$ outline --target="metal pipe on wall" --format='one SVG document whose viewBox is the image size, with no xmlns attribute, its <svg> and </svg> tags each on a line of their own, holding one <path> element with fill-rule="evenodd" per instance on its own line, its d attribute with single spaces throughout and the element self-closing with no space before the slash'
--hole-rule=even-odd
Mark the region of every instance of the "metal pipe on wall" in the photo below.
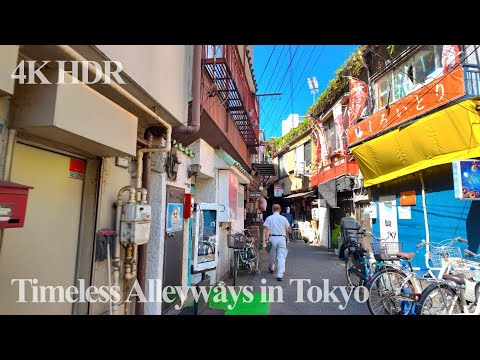
<svg viewBox="0 0 480 360">
<path fill-rule="evenodd" d="M 4 165 L 3 180 L 5 181 L 10 181 L 11 167 L 13 154 L 13 150 L 16 139 L 16 130 L 14 129 L 9 129 L 8 137 L 7 140 L 7 144 L 5 160 Z"/>
<path fill-rule="evenodd" d="M 131 94 L 118 84 L 111 80 L 107 81 L 105 74 L 101 71 L 101 80 L 105 85 L 110 86 L 127 99 L 133 103 L 148 114 L 153 117 L 159 122 L 166 128 L 166 142 L 165 146 L 162 151 L 167 152 L 171 150 L 171 144 L 172 126 L 168 123 L 162 119 L 151 109 L 144 104 Z M 88 61 L 81 54 L 74 50 L 71 46 L 67 45 L 57 45 L 58 48 L 71 57 L 75 60 L 80 61 Z M 89 62 L 88 64 L 88 68 L 92 73 L 97 74 L 98 70 L 93 64 Z"/>
<path fill-rule="evenodd" d="M 137 269 L 137 281 L 143 291 L 145 292 L 145 280 L 146 268 L 147 250 L 148 243 L 139 246 L 138 250 Z M 146 201 L 149 202 L 150 198 L 149 194 L 151 189 L 151 169 L 152 163 L 151 158 L 151 154 L 147 154 L 143 159 L 143 187 L 147 190 L 145 198 Z M 144 303 L 137 301 L 135 304 L 135 315 L 144 315 Z M 147 146 L 151 146 L 152 141 L 153 137 L 152 133 L 147 129 L 147 130 L 144 136 L 147 140 Z"/>
<path fill-rule="evenodd" d="M 192 115 L 191 119 L 186 126 L 184 125 L 177 126 L 173 128 L 173 135 L 190 135 L 194 134 L 198 132 L 200 128 L 200 115 L 201 101 L 200 97 L 201 93 L 201 86 L 202 64 L 201 66 L 202 58 L 202 51 L 203 45 L 194 45 L 193 53 L 192 88 Z"/>
<path fill-rule="evenodd" d="M 422 186 L 422 202 L 424 218 L 425 230 L 426 252 L 426 254 L 425 259 L 427 268 L 429 267 L 429 263 L 430 241 L 430 236 L 428 222 L 428 215 L 426 205 L 426 190 L 424 181 L 423 174 L 424 173 L 420 172 L 420 178 Z"/>
<path fill-rule="evenodd" d="M 117 197 L 116 221 L 115 224 L 115 253 L 114 258 L 112 262 L 112 266 L 114 270 L 113 275 L 114 281 L 114 286 L 117 290 L 119 288 L 120 266 L 121 249 L 120 234 L 120 229 L 121 217 L 123 206 L 122 194 L 127 191 L 129 192 L 129 198 L 128 203 L 135 203 L 135 188 L 131 186 L 125 186 L 119 190 Z M 119 310 L 119 302 L 115 302 L 114 311 L 113 310 L 114 315 L 118 314 Z"/>
</svg>

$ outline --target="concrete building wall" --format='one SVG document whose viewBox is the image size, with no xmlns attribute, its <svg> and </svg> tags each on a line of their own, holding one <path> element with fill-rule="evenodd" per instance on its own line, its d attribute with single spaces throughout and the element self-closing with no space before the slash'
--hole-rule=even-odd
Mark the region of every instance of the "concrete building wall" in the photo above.
<svg viewBox="0 0 480 360">
<path fill-rule="evenodd" d="M 4 93 L 9 94 L 13 94 L 15 80 L 11 76 L 16 66 L 17 62 L 19 46 L 17 45 L 0 45 L 0 94 Z"/>
<path fill-rule="evenodd" d="M 96 45 L 100 50 L 112 60 L 120 61 L 126 74 L 130 76 L 137 84 L 147 92 L 171 114 L 176 119 L 181 123 L 186 123 L 188 119 L 188 103 L 191 97 L 193 46 L 189 45 Z"/>
</svg>

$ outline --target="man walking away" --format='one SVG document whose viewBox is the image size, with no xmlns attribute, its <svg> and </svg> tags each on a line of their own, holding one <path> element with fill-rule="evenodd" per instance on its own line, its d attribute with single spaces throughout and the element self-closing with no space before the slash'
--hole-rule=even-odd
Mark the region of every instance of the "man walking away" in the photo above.
<svg viewBox="0 0 480 360">
<path fill-rule="evenodd" d="M 272 275 L 275 271 L 275 259 L 277 262 L 277 280 L 282 282 L 285 269 L 285 260 L 287 256 L 286 240 L 289 235 L 290 229 L 290 224 L 286 218 L 280 214 L 281 210 L 281 206 L 275 203 L 272 207 L 273 214 L 267 217 L 264 223 L 265 233 L 265 237 L 267 244 L 271 241 L 272 245 L 269 255 L 269 270 Z"/>
<path fill-rule="evenodd" d="M 288 221 L 290 225 L 289 237 L 287 238 L 287 242 L 290 238 L 291 241 L 292 233 L 292 229 L 294 221 L 293 216 L 290 212 L 290 207 L 286 207 L 285 209 L 285 213 L 280 214 L 285 217 Z"/>
</svg>

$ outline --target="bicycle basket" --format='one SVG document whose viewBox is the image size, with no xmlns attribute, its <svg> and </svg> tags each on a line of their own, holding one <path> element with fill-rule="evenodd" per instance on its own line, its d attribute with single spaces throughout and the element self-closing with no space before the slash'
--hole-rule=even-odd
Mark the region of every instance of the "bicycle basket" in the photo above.
<svg viewBox="0 0 480 360">
<path fill-rule="evenodd" d="M 432 263 L 433 267 L 437 268 L 441 268 L 442 264 L 442 259 L 462 258 L 462 253 L 460 248 L 455 246 L 441 246 L 443 247 L 436 248 L 432 248 L 430 252 L 430 260 Z"/>
<path fill-rule="evenodd" d="M 389 261 L 398 260 L 397 253 L 402 251 L 403 247 L 403 242 L 374 242 L 371 244 L 375 260 L 380 261 Z"/>
<path fill-rule="evenodd" d="M 246 240 L 245 242 L 246 237 L 244 237 L 242 233 L 234 233 L 236 234 L 227 235 L 227 240 L 228 246 L 229 248 L 238 249 L 242 249 L 246 247 Z"/>
</svg>

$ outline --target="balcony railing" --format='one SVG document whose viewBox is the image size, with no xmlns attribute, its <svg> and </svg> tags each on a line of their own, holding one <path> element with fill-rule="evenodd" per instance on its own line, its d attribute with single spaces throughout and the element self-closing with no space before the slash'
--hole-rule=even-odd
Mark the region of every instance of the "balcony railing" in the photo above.
<svg viewBox="0 0 480 360">
<path fill-rule="evenodd" d="M 465 83 L 466 95 L 470 97 L 476 96 L 480 95 L 480 77 L 479 70 L 478 66 L 466 64 L 465 66 L 464 64 L 465 78 Z"/>
<path fill-rule="evenodd" d="M 246 142 L 249 147 L 256 147 L 259 143 L 259 115 L 258 101 L 255 95 L 251 93 L 243 65 L 236 45 L 206 45 L 204 48 L 203 61 L 208 75 L 212 81 L 213 85 L 212 94 L 218 93 L 232 117 Z"/>
</svg>

